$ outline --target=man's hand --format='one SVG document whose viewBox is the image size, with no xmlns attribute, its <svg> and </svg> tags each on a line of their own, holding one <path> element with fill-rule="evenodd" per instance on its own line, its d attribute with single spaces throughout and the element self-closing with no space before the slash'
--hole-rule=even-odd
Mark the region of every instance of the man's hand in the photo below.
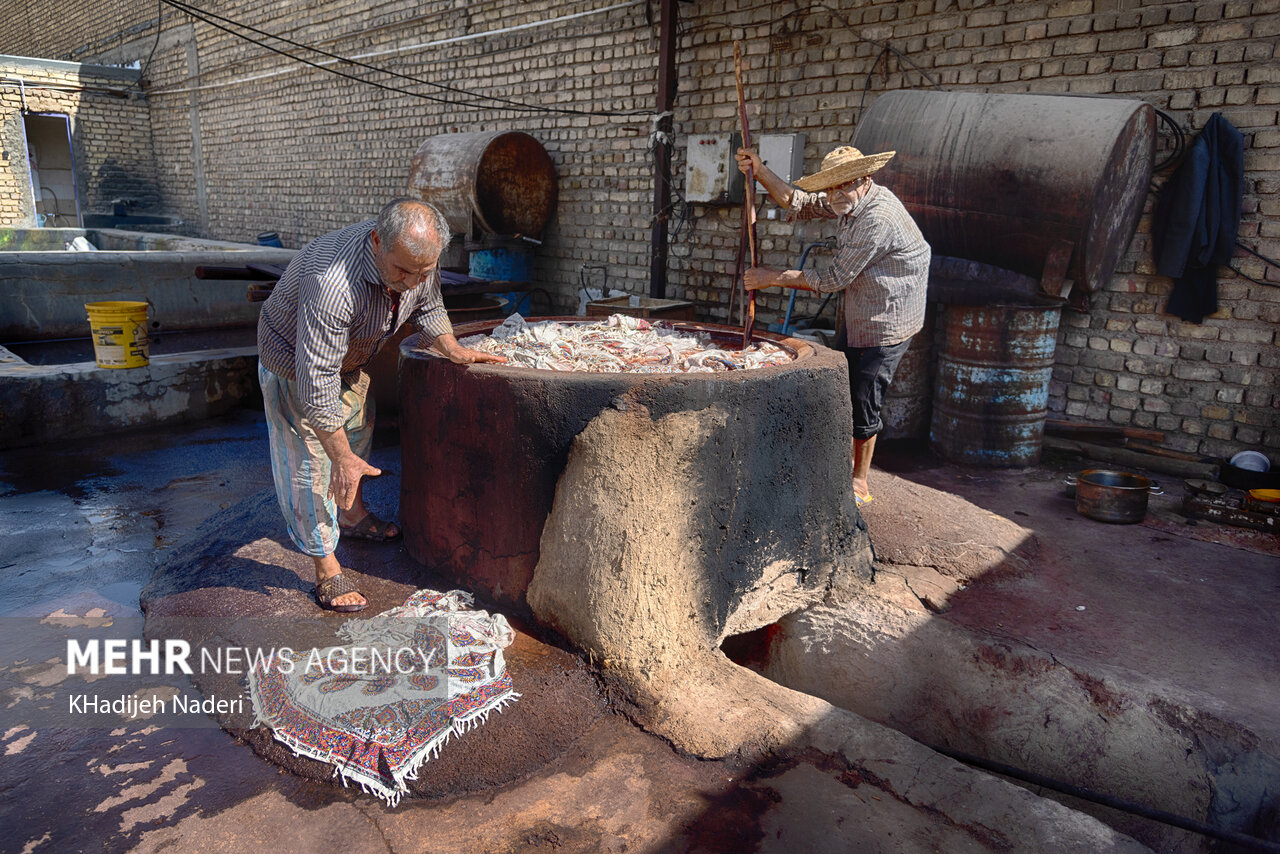
<svg viewBox="0 0 1280 854">
<path fill-rule="evenodd" d="M 736 153 L 737 166 L 745 176 L 750 168 L 756 181 L 763 186 L 775 204 L 784 209 L 790 208 L 794 190 L 790 184 L 784 181 L 767 167 L 760 158 L 756 151 L 746 148 L 739 148 Z"/>
<path fill-rule="evenodd" d="M 332 432 L 316 428 L 315 433 L 329 458 L 331 471 L 328 494 L 342 510 L 350 510 L 358 494 L 361 478 L 365 476 L 381 476 L 381 470 L 370 465 L 352 451 L 345 431 L 342 427 Z"/>
<path fill-rule="evenodd" d="M 779 271 L 762 267 L 750 267 L 744 271 L 744 285 L 747 290 L 757 290 L 771 287 L 776 284 Z"/>
<path fill-rule="evenodd" d="M 770 287 L 781 287 L 802 290 L 812 290 L 804 276 L 803 272 L 796 270 L 780 270 L 762 267 L 750 267 L 744 271 L 744 285 L 747 290 L 757 290 Z"/>
<path fill-rule="evenodd" d="M 341 510 L 349 510 L 353 505 L 359 489 L 361 478 L 367 476 L 381 476 L 381 470 L 370 465 L 354 453 L 349 452 L 337 460 L 331 462 L 331 472 L 329 493 Z"/>
<path fill-rule="evenodd" d="M 489 363 L 507 363 L 506 357 L 498 354 L 492 354 L 462 346 L 452 334 L 442 334 L 432 342 L 431 347 L 449 359 L 456 364 Z"/>
<path fill-rule="evenodd" d="M 488 353 L 459 345 L 459 346 L 445 354 L 451 361 L 457 364 L 488 363 L 505 363 L 509 360 L 503 355 Z"/>
</svg>

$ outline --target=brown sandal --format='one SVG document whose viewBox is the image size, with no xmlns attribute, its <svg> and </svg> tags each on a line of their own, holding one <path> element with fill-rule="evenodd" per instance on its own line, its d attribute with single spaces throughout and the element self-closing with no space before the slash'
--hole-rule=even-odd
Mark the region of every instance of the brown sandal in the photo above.
<svg viewBox="0 0 1280 854">
<path fill-rule="evenodd" d="M 348 526 L 339 526 L 340 536 L 345 538 L 360 539 L 376 542 L 387 542 L 399 539 L 402 533 L 398 525 L 395 535 L 388 535 L 387 532 L 394 523 L 382 520 L 375 516 L 372 512 L 368 512 L 361 520 L 354 525 Z"/>
<path fill-rule="evenodd" d="M 349 593 L 360 593 L 358 587 L 340 572 L 320 581 L 316 586 L 314 591 L 317 602 L 323 608 L 337 612 L 346 613 L 358 612 L 365 609 L 369 603 L 337 605 L 333 604 L 334 600 Z"/>
</svg>

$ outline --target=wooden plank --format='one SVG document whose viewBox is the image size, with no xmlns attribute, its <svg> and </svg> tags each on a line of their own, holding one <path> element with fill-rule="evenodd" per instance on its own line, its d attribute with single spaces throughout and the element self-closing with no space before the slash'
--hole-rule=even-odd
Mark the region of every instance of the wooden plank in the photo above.
<svg viewBox="0 0 1280 854">
<path fill-rule="evenodd" d="M 194 269 L 194 276 L 199 279 L 264 281 L 278 278 L 279 274 L 265 273 L 247 266 L 237 266 L 198 265 Z"/>
<path fill-rule="evenodd" d="M 1045 426 L 1046 432 L 1057 434 L 1078 434 L 1098 437 L 1127 438 L 1157 443 L 1163 442 L 1165 437 L 1162 431 L 1118 425 L 1103 425 L 1054 419 L 1046 419 Z"/>
<path fill-rule="evenodd" d="M 1205 463 L 1187 461 L 1151 455 L 1128 449 L 1090 443 L 1046 435 L 1043 440 L 1043 448 L 1074 453 L 1086 458 L 1186 478 L 1199 478 L 1217 482 L 1219 470 L 1218 466 Z"/>
<path fill-rule="evenodd" d="M 1162 456 L 1172 459 L 1177 459 L 1186 461 L 1213 464 L 1220 464 L 1222 460 L 1195 454 L 1188 453 L 1153 445 L 1137 440 L 1127 440 L 1126 447 L 1139 452 Z"/>
<path fill-rule="evenodd" d="M 1184 515 L 1230 525 L 1280 534 L 1280 517 L 1238 509 L 1223 507 L 1194 496 L 1188 496 L 1184 501 Z"/>
</svg>

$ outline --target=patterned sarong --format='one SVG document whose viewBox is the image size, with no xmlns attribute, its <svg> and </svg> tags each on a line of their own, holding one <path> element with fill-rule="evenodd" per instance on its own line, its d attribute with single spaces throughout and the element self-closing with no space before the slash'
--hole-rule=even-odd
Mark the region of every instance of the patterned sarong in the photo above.
<svg viewBox="0 0 1280 854">
<path fill-rule="evenodd" d="M 504 616 L 465 610 L 473 601 L 469 593 L 422 590 L 410 597 L 405 604 L 366 620 L 350 620 L 337 632 L 343 646 L 289 652 L 259 663 L 247 676 L 257 724 L 266 724 L 277 739 L 296 752 L 333 765 L 335 777 L 356 782 L 394 806 L 408 789 L 405 781 L 416 779 L 419 767 L 453 735 L 460 735 L 483 721 L 490 712 L 517 698 L 501 652 L 515 637 Z"/>
</svg>

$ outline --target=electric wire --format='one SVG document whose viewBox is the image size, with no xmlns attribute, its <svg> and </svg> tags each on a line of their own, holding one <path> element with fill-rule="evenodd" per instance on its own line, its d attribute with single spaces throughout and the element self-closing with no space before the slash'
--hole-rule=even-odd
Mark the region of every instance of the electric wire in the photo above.
<svg viewBox="0 0 1280 854">
<path fill-rule="evenodd" d="M 902 62 L 911 67 L 935 89 L 941 89 L 940 82 L 887 41 L 883 42 L 863 35 L 851 26 L 846 18 L 837 10 L 819 2 L 808 6 L 797 8 L 760 25 L 771 28 L 775 24 L 795 16 L 809 13 L 814 10 L 824 10 L 839 20 L 843 25 L 845 30 L 851 33 L 856 40 L 890 52 Z M 734 20 L 727 16 L 712 16 L 711 21 L 718 17 L 732 24 Z"/>
<path fill-rule="evenodd" d="M 1175 119 L 1166 112 L 1156 108 L 1155 112 L 1158 119 L 1164 122 L 1171 130 L 1174 136 L 1174 147 L 1164 159 L 1153 165 L 1153 171 L 1158 172 L 1176 165 L 1181 159 L 1185 151 L 1185 132 Z"/>
<path fill-rule="evenodd" d="M 1280 263 L 1258 252 L 1254 249 L 1237 240 L 1237 245 L 1256 257 L 1262 260 L 1271 266 L 1280 269 Z"/>
<path fill-rule="evenodd" d="M 335 60 L 398 78 L 475 98 L 490 100 L 523 109 L 534 109 L 583 115 L 614 115 L 614 113 L 603 113 L 566 108 L 551 108 L 531 106 L 516 100 L 481 94 L 411 75 L 406 75 L 313 47 L 210 12 L 204 12 L 196 7 L 179 0 L 159 0 L 183 11 L 195 11 L 269 38 L 273 38 L 291 46 L 310 51 Z M 647 114 L 647 111 L 630 111 L 627 115 Z M 249 40 L 261 46 L 266 47 L 255 40 Z M 482 106 L 471 104 L 467 106 Z"/>
<path fill-rule="evenodd" d="M 863 89 L 859 104 L 857 116 L 862 116 L 865 105 L 865 99 L 875 74 L 875 70 L 879 63 L 882 57 L 885 59 L 886 72 L 886 78 L 888 73 L 888 49 L 886 48 L 879 53 L 865 77 Z"/>
<path fill-rule="evenodd" d="M 1237 267 L 1231 264 L 1225 265 L 1239 276 L 1257 285 L 1272 287 L 1280 287 L 1280 282 L 1271 282 L 1257 279 L 1243 272 Z M 1269 265 L 1280 269 L 1280 264 L 1266 257 L 1261 255 L 1249 247 L 1237 241 L 1237 246 L 1244 249 L 1262 260 Z"/>
<path fill-rule="evenodd" d="M 166 4 L 214 27 L 270 51 L 323 71 L 357 82 L 363 83 L 385 90 L 443 104 L 481 109 L 494 109 L 489 105 L 440 98 L 388 85 L 347 73 L 316 63 L 235 31 L 231 27 L 218 23 L 215 19 L 226 21 L 254 32 L 262 33 L 285 43 L 354 65 L 416 82 L 424 83 L 428 81 L 351 60 L 274 35 L 211 13 L 207 13 L 176 0 L 159 0 Z M 523 111 L 535 111 L 540 108 L 526 106 L 502 108 Z"/>
<path fill-rule="evenodd" d="M 525 112 L 535 112 L 604 117 L 629 117 L 650 115 L 651 111 L 643 110 L 621 111 L 596 111 L 528 104 L 516 100 L 481 94 L 418 77 L 397 72 L 307 45 L 260 29 L 248 24 L 207 11 L 178 0 L 158 0 L 160 2 L 227 33 L 272 52 L 328 73 L 388 91 L 452 106 L 459 106 L 477 109 L 504 109 Z M 236 27 L 333 60 L 411 82 L 435 87 L 442 90 L 497 103 L 488 104 L 442 98 L 386 84 L 344 72 L 299 56 L 231 28 Z"/>
<path fill-rule="evenodd" d="M 157 49 L 163 32 L 163 0 L 157 0 L 157 12 L 156 25 L 157 31 L 155 40 L 145 61 L 142 65 L 138 78 L 132 86 L 140 90 L 142 82 L 146 77 L 147 72 Z"/>
</svg>

